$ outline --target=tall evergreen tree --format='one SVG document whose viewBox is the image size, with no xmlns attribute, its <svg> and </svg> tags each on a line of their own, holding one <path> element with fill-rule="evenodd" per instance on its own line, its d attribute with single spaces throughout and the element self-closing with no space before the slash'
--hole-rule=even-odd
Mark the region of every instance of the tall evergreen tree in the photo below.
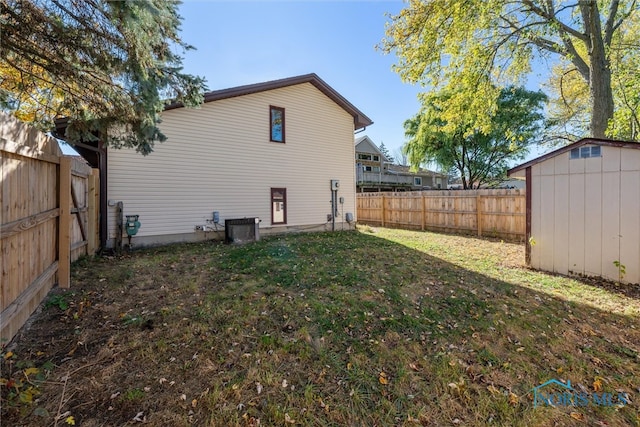
<svg viewBox="0 0 640 427">
<path fill-rule="evenodd" d="M 378 147 L 380 151 L 386 158 L 389 162 L 394 163 L 395 161 L 393 157 L 385 145 L 384 142 L 381 142 L 380 146 Z"/>
<path fill-rule="evenodd" d="M 97 133 L 112 147 L 131 147 L 144 154 L 151 152 L 155 142 L 167 139 L 159 130 L 160 114 L 167 102 L 174 101 L 193 106 L 200 104 L 205 87 L 204 79 L 182 73 L 182 58 L 174 52 L 193 48 L 182 41 L 178 33 L 181 19 L 177 11 L 179 2 L 174 0 L 109 1 L 105 0 L 0 0 L 0 18 L 2 22 L 0 49 L 0 106 L 22 119 L 49 130 L 56 118 L 65 117 L 69 119 L 67 135 L 71 140 L 93 139 Z"/>
</svg>

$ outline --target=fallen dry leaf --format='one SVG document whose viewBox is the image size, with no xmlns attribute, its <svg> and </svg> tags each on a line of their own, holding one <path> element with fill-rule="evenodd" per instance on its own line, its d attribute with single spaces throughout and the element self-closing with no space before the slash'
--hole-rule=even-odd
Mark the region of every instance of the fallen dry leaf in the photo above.
<svg viewBox="0 0 640 427">
<path fill-rule="evenodd" d="M 380 372 L 379 377 L 379 382 L 384 385 L 388 384 L 389 382 L 388 377 L 387 379 L 387 374 L 384 372 Z"/>
<path fill-rule="evenodd" d="M 519 399 L 517 395 L 510 391 L 508 399 L 509 404 L 515 406 L 519 403 Z"/>
<path fill-rule="evenodd" d="M 501 394 L 499 390 L 499 389 L 492 385 L 488 385 L 490 386 L 487 386 L 487 390 L 493 395 L 496 395 Z"/>
<path fill-rule="evenodd" d="M 599 392 L 602 391 L 602 377 L 595 377 L 594 381 L 593 382 L 593 388 L 595 392 Z"/>
<path fill-rule="evenodd" d="M 575 412 L 571 412 L 570 414 L 571 418 L 572 418 L 579 421 L 584 421 L 585 419 L 585 418 L 584 414 L 579 413 Z"/>
<path fill-rule="evenodd" d="M 296 423 L 296 421 L 290 417 L 288 413 L 285 413 L 285 423 L 294 424 Z"/>
<path fill-rule="evenodd" d="M 30 368 L 25 369 L 24 374 L 25 376 L 34 375 L 32 374 L 37 374 L 39 371 L 39 369 L 34 367 L 30 367 Z"/>
</svg>

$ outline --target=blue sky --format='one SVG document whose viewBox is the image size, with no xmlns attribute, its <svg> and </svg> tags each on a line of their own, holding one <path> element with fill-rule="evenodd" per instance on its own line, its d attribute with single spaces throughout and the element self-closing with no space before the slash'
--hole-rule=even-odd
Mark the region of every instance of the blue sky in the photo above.
<svg viewBox="0 0 640 427">
<path fill-rule="evenodd" d="M 387 12 L 396 14 L 403 8 L 402 1 L 186 1 L 180 7 L 183 22 L 181 35 L 184 41 L 197 48 L 184 54 L 185 71 L 205 77 L 210 90 L 220 89 L 314 72 L 375 122 L 364 132 L 377 144 L 384 142 L 391 152 L 404 142 L 403 122 L 419 110 L 416 94 L 421 91 L 420 87 L 402 83 L 398 75 L 390 69 L 396 57 L 382 53 L 374 48 L 383 38 Z"/>
<path fill-rule="evenodd" d="M 403 122 L 418 112 L 417 94 L 425 89 L 419 86 L 403 83 L 391 67 L 396 61 L 395 55 L 385 55 L 374 47 L 384 38 L 386 13 L 396 14 L 405 6 L 401 0 L 389 1 L 360 0 L 340 1 L 317 0 L 313 1 L 205 1 L 185 0 L 179 9 L 183 20 L 181 35 L 184 41 L 196 47 L 196 51 L 189 51 L 184 54 L 184 71 L 205 77 L 210 91 L 314 72 L 373 120 L 374 124 L 364 131 L 378 146 L 383 141 L 392 154 L 404 143 Z M 532 89 L 539 89 L 535 83 L 527 85 Z M 532 82 L 538 82 L 540 77 L 534 75 Z"/>
</svg>

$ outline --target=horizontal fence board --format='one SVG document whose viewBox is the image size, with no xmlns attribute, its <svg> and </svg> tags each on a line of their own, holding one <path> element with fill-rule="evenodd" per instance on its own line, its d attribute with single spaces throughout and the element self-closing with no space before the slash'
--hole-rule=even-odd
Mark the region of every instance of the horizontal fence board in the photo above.
<svg viewBox="0 0 640 427">
<path fill-rule="evenodd" d="M 511 239 L 524 240 L 526 208 L 525 189 L 501 189 L 493 190 L 432 191 L 391 193 L 358 193 L 357 198 L 357 218 L 360 223 L 393 227 L 453 232 L 472 233 L 483 236 L 505 237 Z"/>
<path fill-rule="evenodd" d="M 44 298 L 55 282 L 55 275 L 58 270 L 58 262 L 56 261 L 46 268 L 18 297 L 13 300 L 9 306 L 0 312 L 0 326 L 1 324 L 0 336 L 5 337 L 13 337 L 18 330 L 24 323 Z"/>
<path fill-rule="evenodd" d="M 6 238 L 27 230 L 51 219 L 57 218 L 59 215 L 59 209 L 56 208 L 20 220 L 5 224 L 2 224 L 0 228 L 0 238 Z"/>
</svg>

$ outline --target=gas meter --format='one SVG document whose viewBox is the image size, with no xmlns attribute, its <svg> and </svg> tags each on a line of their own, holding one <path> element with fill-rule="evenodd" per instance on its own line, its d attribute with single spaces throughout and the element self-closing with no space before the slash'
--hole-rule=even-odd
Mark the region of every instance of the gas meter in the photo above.
<svg viewBox="0 0 640 427">
<path fill-rule="evenodd" d="M 134 236 L 136 235 L 141 225 L 142 224 L 138 221 L 139 215 L 126 215 L 126 221 L 125 226 L 126 232 L 129 237 Z"/>
</svg>

